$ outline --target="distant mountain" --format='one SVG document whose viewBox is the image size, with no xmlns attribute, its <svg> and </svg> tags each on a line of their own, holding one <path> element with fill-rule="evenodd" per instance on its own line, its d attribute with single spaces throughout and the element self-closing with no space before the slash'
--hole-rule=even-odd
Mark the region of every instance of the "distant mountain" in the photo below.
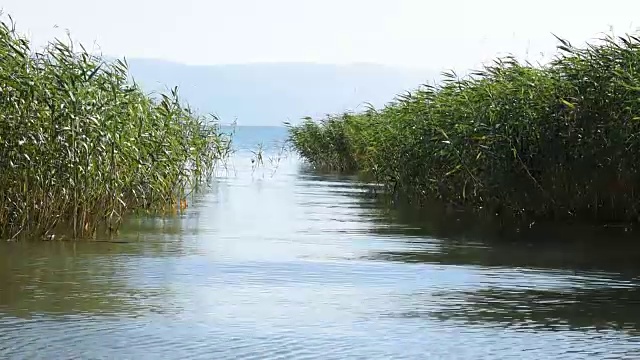
<svg viewBox="0 0 640 360">
<path fill-rule="evenodd" d="M 435 79 L 438 74 L 434 72 L 411 70 L 370 64 L 332 65 L 305 63 L 269 63 L 202 66 L 193 66 L 158 60 L 142 59 L 128 59 L 131 75 L 146 91 L 158 91 L 177 86 L 182 97 L 196 110 L 202 113 L 213 113 L 219 116 L 224 124 L 237 120 L 239 125 L 280 125 L 286 121 L 295 123 L 305 116 L 316 117 L 331 113 L 353 110 L 367 102 L 377 107 L 385 104 L 398 94 Z"/>
</svg>

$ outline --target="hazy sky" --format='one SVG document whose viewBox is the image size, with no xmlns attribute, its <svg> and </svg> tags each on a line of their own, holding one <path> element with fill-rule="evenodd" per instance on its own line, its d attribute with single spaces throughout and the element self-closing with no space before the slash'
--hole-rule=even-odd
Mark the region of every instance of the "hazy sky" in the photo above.
<svg viewBox="0 0 640 360">
<path fill-rule="evenodd" d="M 167 59 L 190 64 L 207 64 L 285 61 L 297 61 L 331 63 L 369 62 L 436 69 L 449 68 L 466 69 L 500 54 L 510 52 L 534 61 L 540 59 L 540 52 L 552 53 L 556 44 L 552 32 L 578 43 L 609 32 L 612 25 L 616 34 L 634 31 L 639 24 L 632 21 L 640 12 L 640 0 L 611 0 L 606 2 L 589 0 L 484 1 L 474 0 L 226 0 L 115 0 L 101 1 L 79 0 L 2 0 L 0 7 L 16 20 L 18 29 L 26 34 L 38 45 L 56 36 L 64 36 L 63 29 L 70 29 L 73 38 L 93 49 L 94 42 L 105 55 Z"/>
</svg>

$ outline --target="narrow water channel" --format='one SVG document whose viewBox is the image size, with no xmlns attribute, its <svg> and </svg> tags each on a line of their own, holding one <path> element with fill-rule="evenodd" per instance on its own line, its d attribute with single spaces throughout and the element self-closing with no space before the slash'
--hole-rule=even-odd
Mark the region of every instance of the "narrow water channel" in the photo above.
<svg viewBox="0 0 640 360">
<path fill-rule="evenodd" d="M 212 188 L 195 198 L 183 216 L 169 219 L 131 219 L 118 238 L 108 242 L 26 242 L 0 244 L 0 359 L 504 359 L 640 359 L 640 252 L 638 242 L 607 232 L 566 230 L 543 232 L 529 239 L 494 238 L 463 221 L 431 219 L 408 210 L 386 208 L 349 177 L 314 174 L 306 169 L 292 156 L 281 159 L 276 170 L 268 157 L 277 158 L 275 148 L 266 147 L 265 168 L 252 168 L 250 146 L 241 149 Z M 280 137 L 284 134 L 276 129 L 242 130 L 239 145 L 246 145 L 265 136 Z"/>
</svg>

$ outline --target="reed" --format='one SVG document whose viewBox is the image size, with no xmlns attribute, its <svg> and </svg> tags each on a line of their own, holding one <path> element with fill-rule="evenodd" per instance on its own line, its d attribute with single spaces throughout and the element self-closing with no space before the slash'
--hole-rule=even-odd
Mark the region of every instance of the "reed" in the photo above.
<svg viewBox="0 0 640 360">
<path fill-rule="evenodd" d="M 29 42 L 15 31 L 13 24 L 3 21 L 0 25 L 0 151 L 0 238 L 42 237 L 50 239 L 60 234 L 79 238 L 93 236 L 99 231 L 115 231 L 124 215 L 135 211 L 160 212 L 183 208 L 186 195 L 211 177 L 218 162 L 225 159 L 229 152 L 229 139 L 221 133 L 214 118 L 198 116 L 181 102 L 176 88 L 166 94 L 146 94 L 129 78 L 126 61 L 117 60 L 112 63 L 90 54 L 81 46 L 56 40 L 51 42 L 41 51 L 32 51 Z"/>
<path fill-rule="evenodd" d="M 348 171 L 358 171 L 372 176 L 392 193 L 401 194 L 417 202 L 443 200 L 450 204 L 529 219 L 612 221 L 638 221 L 640 211 L 640 38 L 629 36 L 615 38 L 609 35 L 580 49 L 559 38 L 558 54 L 550 63 L 540 66 L 520 62 L 511 57 L 497 59 L 489 65 L 462 78 L 451 72 L 443 74 L 443 81 L 435 86 L 425 85 L 398 97 L 381 109 L 368 108 L 365 112 L 332 115 L 318 121 L 306 118 L 302 124 L 290 127 L 290 141 L 300 155 L 315 167 Z"/>
</svg>

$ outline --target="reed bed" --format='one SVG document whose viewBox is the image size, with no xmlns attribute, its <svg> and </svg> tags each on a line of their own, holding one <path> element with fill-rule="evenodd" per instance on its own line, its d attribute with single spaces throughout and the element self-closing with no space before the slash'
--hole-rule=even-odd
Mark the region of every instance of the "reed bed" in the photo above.
<svg viewBox="0 0 640 360">
<path fill-rule="evenodd" d="M 229 139 L 220 131 L 215 118 L 198 116 L 180 101 L 176 88 L 166 94 L 146 94 L 129 78 L 126 61 L 117 60 L 110 62 L 90 54 L 80 45 L 78 49 L 72 42 L 52 41 L 40 51 L 32 51 L 29 42 L 15 31 L 13 24 L 3 21 L 0 26 L 0 239 L 16 239 L 26 237 L 52 239 L 58 235 L 79 238 L 95 236 L 98 231 L 115 231 L 124 215 L 135 211 L 156 212 L 173 211 L 184 207 L 186 195 L 212 176 L 217 164 L 229 154 Z"/>
<path fill-rule="evenodd" d="M 399 96 L 382 109 L 370 108 L 363 112 L 332 115 L 320 120 L 306 119 L 302 124 L 290 127 L 290 140 L 296 151 L 314 167 L 342 171 L 357 171 L 371 176 L 391 193 L 399 194 L 417 203 L 436 200 L 452 205 L 512 216 L 522 219 L 581 220 L 604 222 L 637 222 L 640 212 L 640 38 L 628 35 L 623 37 L 607 36 L 583 47 L 576 47 L 559 38 L 558 54 L 549 64 L 535 66 L 509 57 L 497 59 L 492 64 L 461 78 L 454 73 L 444 73 L 442 82 L 434 86 L 426 85 Z"/>
</svg>

